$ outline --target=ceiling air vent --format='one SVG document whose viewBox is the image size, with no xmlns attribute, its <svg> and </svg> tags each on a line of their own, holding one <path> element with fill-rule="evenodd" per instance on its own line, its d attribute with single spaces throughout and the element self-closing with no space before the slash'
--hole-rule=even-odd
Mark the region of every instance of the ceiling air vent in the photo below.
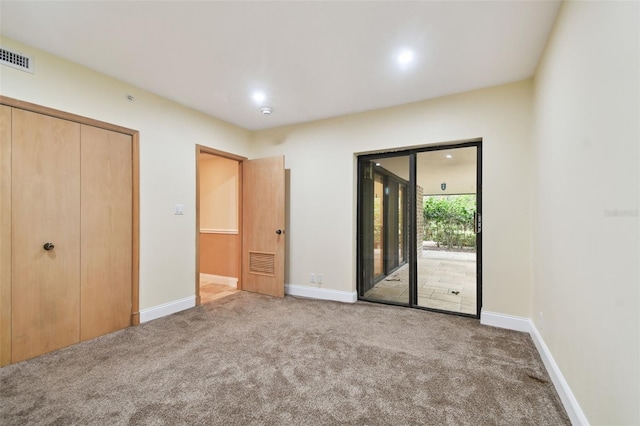
<svg viewBox="0 0 640 426">
<path fill-rule="evenodd" d="M 31 57 L 24 55 L 2 48 L 0 48 L 0 63 L 17 69 L 31 73 L 34 73 L 33 65 L 33 61 Z"/>
</svg>

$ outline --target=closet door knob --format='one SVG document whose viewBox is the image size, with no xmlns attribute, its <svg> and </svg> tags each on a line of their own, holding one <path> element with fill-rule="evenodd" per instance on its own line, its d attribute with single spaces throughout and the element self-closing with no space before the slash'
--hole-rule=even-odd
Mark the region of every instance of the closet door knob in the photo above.
<svg viewBox="0 0 640 426">
<path fill-rule="evenodd" d="M 277 231 L 276 229 L 276 234 L 280 235 L 284 232 L 282 230 L 278 229 Z"/>
<path fill-rule="evenodd" d="M 44 250 L 45 250 L 49 251 L 54 249 L 54 247 L 55 247 L 53 243 L 48 242 L 43 245 Z"/>
</svg>

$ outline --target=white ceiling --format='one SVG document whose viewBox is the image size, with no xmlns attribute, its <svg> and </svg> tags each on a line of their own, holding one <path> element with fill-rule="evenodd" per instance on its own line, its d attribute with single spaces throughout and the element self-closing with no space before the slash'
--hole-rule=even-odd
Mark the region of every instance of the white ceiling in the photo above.
<svg viewBox="0 0 640 426">
<path fill-rule="evenodd" d="M 417 184 L 422 187 L 424 195 L 439 195 L 475 193 L 477 177 L 476 173 L 477 161 L 477 147 L 467 147 L 423 152 L 416 154 L 416 176 Z M 371 161 L 409 182 L 409 155 L 396 157 L 381 158 Z M 441 183 L 446 183 L 446 190 L 441 189 Z"/>
<path fill-rule="evenodd" d="M 533 74 L 560 5 L 560 1 L 286 1 L 229 2 L 211 1 L 16 1 L 0 1 L 0 31 L 4 35 L 112 76 L 136 86 L 248 129 L 256 130 L 386 107 L 526 79 Z M 268 98 L 262 104 L 273 107 L 272 116 L 263 116 L 252 96 L 254 90 L 262 90 Z M 413 49 L 415 61 L 403 69 L 395 59 L 401 48 Z"/>
</svg>

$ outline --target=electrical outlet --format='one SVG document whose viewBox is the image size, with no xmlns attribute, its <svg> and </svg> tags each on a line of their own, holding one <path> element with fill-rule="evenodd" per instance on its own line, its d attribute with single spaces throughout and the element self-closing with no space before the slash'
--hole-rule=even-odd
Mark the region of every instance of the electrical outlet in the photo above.
<svg viewBox="0 0 640 426">
<path fill-rule="evenodd" d="M 174 214 L 177 215 L 183 215 L 184 213 L 184 205 L 182 204 L 175 204 L 174 207 Z"/>
<path fill-rule="evenodd" d="M 317 274 L 317 282 L 318 284 L 322 284 L 323 282 L 323 274 Z"/>
<path fill-rule="evenodd" d="M 316 283 L 316 275 L 313 273 L 311 273 L 310 278 L 310 282 L 312 283 Z"/>
</svg>

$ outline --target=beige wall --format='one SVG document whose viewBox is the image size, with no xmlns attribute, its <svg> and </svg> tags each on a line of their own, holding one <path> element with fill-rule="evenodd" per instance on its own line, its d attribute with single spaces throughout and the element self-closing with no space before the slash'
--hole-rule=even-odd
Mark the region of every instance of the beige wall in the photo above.
<svg viewBox="0 0 640 426">
<path fill-rule="evenodd" d="M 636 2 L 566 2 L 562 8 L 535 81 L 535 146 L 534 245 L 533 319 L 591 425 L 640 425 L 640 350 L 640 292 L 640 231 L 638 213 L 640 193 L 640 20 L 640 4 Z"/>
<path fill-rule="evenodd" d="M 199 144 L 245 156 L 249 154 L 249 132 L 83 67 L 3 37 L 0 41 L 3 47 L 20 51 L 33 57 L 35 65 L 35 75 L 4 66 L 0 66 L 0 94 L 7 96 L 139 130 L 140 134 L 140 304 L 141 310 L 195 295 L 195 145 Z M 185 211 L 183 216 L 173 214 L 174 204 L 184 204 Z M 127 93 L 136 97 L 133 103 L 126 99 Z"/>
<path fill-rule="evenodd" d="M 200 229 L 205 231 L 210 230 L 225 231 L 229 232 L 238 231 L 238 220 L 239 168 L 238 161 L 207 154 L 200 154 Z"/>
<path fill-rule="evenodd" d="M 201 153 L 199 166 L 200 186 L 200 273 L 240 278 L 241 240 L 239 233 L 239 186 L 240 182 L 238 161 L 208 154 Z"/>
<path fill-rule="evenodd" d="M 530 261 L 530 178 L 532 81 L 516 83 L 387 109 L 253 133 L 252 141 L 253 157 L 285 154 L 286 168 L 291 169 L 290 205 L 288 230 L 290 238 L 288 272 L 290 284 L 309 285 L 310 272 L 324 274 L 323 288 L 354 292 L 356 280 L 356 165 L 355 154 L 401 147 L 419 146 L 443 142 L 483 138 L 484 172 L 484 308 L 490 311 L 530 317 L 531 274 Z"/>
</svg>

